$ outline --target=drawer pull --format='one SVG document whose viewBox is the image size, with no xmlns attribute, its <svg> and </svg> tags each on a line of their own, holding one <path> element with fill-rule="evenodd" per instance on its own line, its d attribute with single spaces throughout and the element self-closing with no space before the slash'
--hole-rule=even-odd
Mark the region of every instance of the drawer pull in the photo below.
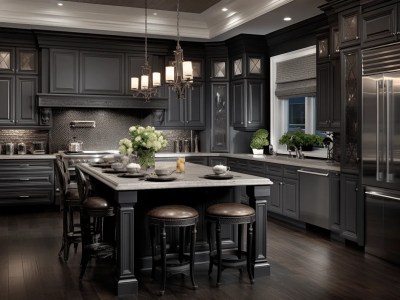
<svg viewBox="0 0 400 300">
<path fill-rule="evenodd" d="M 30 181 L 30 178 L 19 178 L 20 181 Z"/>
<path fill-rule="evenodd" d="M 30 196 L 28 195 L 20 195 L 19 198 L 30 198 Z"/>
<path fill-rule="evenodd" d="M 309 171 L 302 170 L 298 170 L 297 172 L 302 173 L 314 175 L 327 177 L 328 175 L 329 177 L 329 173 L 321 173 Z"/>
<path fill-rule="evenodd" d="M 27 164 L 20 164 L 19 167 L 28 167 L 31 165 Z"/>
</svg>

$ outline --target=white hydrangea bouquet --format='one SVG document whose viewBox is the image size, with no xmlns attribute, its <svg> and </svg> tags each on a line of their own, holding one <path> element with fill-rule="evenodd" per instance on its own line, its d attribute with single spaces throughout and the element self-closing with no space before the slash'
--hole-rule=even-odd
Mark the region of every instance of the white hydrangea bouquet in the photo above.
<svg viewBox="0 0 400 300">
<path fill-rule="evenodd" d="M 149 126 L 145 127 L 141 126 L 133 126 L 129 128 L 129 132 L 131 139 L 124 138 L 119 141 L 119 152 L 124 155 L 131 155 L 132 153 L 136 153 L 138 162 L 142 167 L 142 168 L 146 169 L 155 165 L 154 158 L 154 154 L 159 151 L 163 148 L 167 146 L 168 142 L 161 131 L 157 130 L 153 127 Z"/>
</svg>

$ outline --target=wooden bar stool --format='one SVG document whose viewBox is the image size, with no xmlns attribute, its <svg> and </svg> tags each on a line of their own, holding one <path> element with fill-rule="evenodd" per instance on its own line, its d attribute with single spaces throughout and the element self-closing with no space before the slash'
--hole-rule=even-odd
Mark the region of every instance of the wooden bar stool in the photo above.
<svg viewBox="0 0 400 300">
<path fill-rule="evenodd" d="M 161 270 L 162 280 L 161 282 L 160 295 L 164 295 L 167 275 L 183 274 L 187 275 L 189 270 L 192 285 L 195 290 L 197 287 L 194 280 L 194 265 L 195 253 L 196 231 L 196 226 L 198 219 L 198 212 L 194 209 L 190 207 L 181 205 L 167 205 L 165 206 L 157 207 L 149 211 L 147 215 L 148 217 L 150 228 L 150 235 L 152 251 L 152 272 L 151 276 L 153 280 L 155 276 L 155 271 L 158 266 Z M 170 255 L 167 259 L 166 246 L 166 227 L 172 227 L 179 228 L 179 252 L 177 256 Z M 185 228 L 191 228 L 190 248 L 189 255 L 185 254 Z M 158 258 L 156 255 L 156 228 L 158 228 L 160 233 L 160 254 Z"/>
<path fill-rule="evenodd" d="M 207 232 L 210 252 L 209 257 L 209 276 L 212 273 L 213 265 L 217 265 L 217 286 L 221 285 L 221 274 L 224 269 L 229 268 L 237 268 L 242 274 L 242 269 L 246 266 L 249 277 L 251 283 L 254 284 L 254 279 L 252 267 L 253 224 L 255 221 L 255 211 L 250 206 L 238 203 L 220 203 L 209 206 L 206 211 L 207 228 Z M 230 225 L 237 224 L 238 226 L 238 249 L 228 250 L 222 251 L 221 230 L 221 225 L 226 224 Z M 247 224 L 247 251 L 242 251 L 242 230 L 244 224 Z M 215 224 L 216 231 L 216 237 L 215 242 L 212 236 L 212 224 Z"/>
<path fill-rule="evenodd" d="M 106 239 L 105 234 L 105 218 L 115 216 L 114 207 L 105 198 L 98 196 L 94 196 L 90 195 L 89 183 L 83 173 L 77 165 L 76 167 L 76 176 L 78 185 L 78 189 L 81 202 L 81 216 L 82 238 L 82 249 L 81 268 L 79 280 L 82 280 L 88 263 L 91 257 L 100 258 L 115 257 L 115 229 L 113 236 Z"/>
<path fill-rule="evenodd" d="M 63 216 L 63 229 L 62 244 L 61 248 L 58 253 L 59 257 L 63 257 L 64 261 L 67 262 L 69 258 L 69 251 L 71 244 L 74 244 L 75 253 L 77 250 L 78 245 L 81 241 L 81 230 L 80 223 L 76 221 L 73 214 L 80 210 L 80 201 L 79 194 L 77 189 L 71 189 L 68 178 L 67 171 L 63 162 L 60 156 L 57 156 L 56 161 L 55 167 L 57 176 L 60 183 L 61 193 L 61 201 Z"/>
</svg>

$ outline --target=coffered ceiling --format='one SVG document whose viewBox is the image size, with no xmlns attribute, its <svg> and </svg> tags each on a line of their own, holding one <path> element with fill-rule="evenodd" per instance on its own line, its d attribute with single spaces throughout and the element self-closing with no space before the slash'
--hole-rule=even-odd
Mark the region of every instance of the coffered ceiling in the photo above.
<svg viewBox="0 0 400 300">
<path fill-rule="evenodd" d="M 180 35 L 183 40 L 210 41 L 223 40 L 241 33 L 254 34 L 266 34 L 322 13 L 317 7 L 325 3 L 325 0 L 180 0 Z M 131 36 L 144 36 L 144 0 L 0 0 L 0 27 L 10 27 L 97 33 Z M 177 33 L 176 22 L 177 24 L 176 0 L 148 0 L 148 33 L 150 37 L 169 38 L 175 39 Z M 283 18 L 288 16 L 292 17 L 292 22 L 284 22 Z M 60 7 L 58 3 L 64 4 Z M 221 10 L 226 7 L 226 11 Z"/>
</svg>

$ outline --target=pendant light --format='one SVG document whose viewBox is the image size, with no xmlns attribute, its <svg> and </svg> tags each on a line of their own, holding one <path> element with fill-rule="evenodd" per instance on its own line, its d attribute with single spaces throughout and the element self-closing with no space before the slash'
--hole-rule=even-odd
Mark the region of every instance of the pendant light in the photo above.
<svg viewBox="0 0 400 300">
<path fill-rule="evenodd" d="M 180 46 L 179 17 L 180 19 L 179 8 L 179 0 L 177 2 L 177 45 L 174 51 L 174 55 L 175 59 L 172 63 L 172 65 L 166 67 L 165 77 L 167 85 L 175 91 L 179 100 L 185 99 L 186 95 L 186 89 L 192 86 L 193 80 L 193 70 L 191 61 L 184 61 L 183 54 L 183 50 Z"/>
<path fill-rule="evenodd" d="M 151 97 L 154 97 L 158 92 L 157 88 L 161 85 L 161 74 L 158 72 L 151 72 L 151 67 L 148 63 L 147 46 L 147 0 L 145 0 L 145 62 L 143 67 L 142 65 L 142 74 L 139 81 L 139 77 L 131 77 L 131 88 L 135 97 L 141 97 L 145 99 L 145 103 L 149 101 Z"/>
</svg>

